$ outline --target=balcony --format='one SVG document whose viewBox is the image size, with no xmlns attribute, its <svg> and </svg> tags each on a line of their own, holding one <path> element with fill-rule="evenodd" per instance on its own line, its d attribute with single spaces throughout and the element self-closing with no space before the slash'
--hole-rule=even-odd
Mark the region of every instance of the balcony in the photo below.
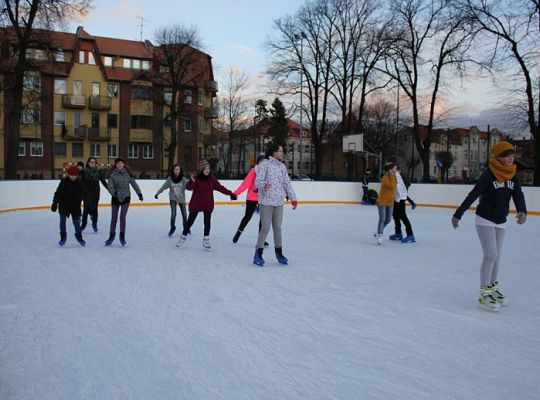
<svg viewBox="0 0 540 400">
<path fill-rule="evenodd" d="M 65 108 L 82 109 L 86 107 L 86 95 L 82 95 L 66 94 L 62 96 L 62 106 Z"/>
<path fill-rule="evenodd" d="M 103 111 L 110 110 L 111 108 L 111 99 L 110 97 L 95 95 L 93 95 L 89 97 L 89 109 L 92 110 Z"/>
<path fill-rule="evenodd" d="M 61 135 L 64 140 L 77 141 L 84 141 L 86 137 L 87 129 L 85 126 L 63 126 L 62 129 Z"/>
<path fill-rule="evenodd" d="M 204 111 L 204 118 L 209 119 L 217 119 L 218 117 L 216 108 L 212 107 L 208 108 L 205 108 Z"/>
<path fill-rule="evenodd" d="M 205 90 L 211 92 L 218 92 L 218 82 L 216 81 L 205 81 Z"/>
<path fill-rule="evenodd" d="M 20 136 L 18 136 L 22 139 L 36 139 L 41 138 L 41 124 L 39 123 L 34 123 L 32 124 L 20 124 Z"/>
<path fill-rule="evenodd" d="M 89 140 L 94 141 L 108 141 L 110 137 L 110 128 L 102 127 L 90 127 L 92 128 L 88 128 L 88 136 Z"/>
<path fill-rule="evenodd" d="M 132 142 L 152 143 L 153 141 L 153 131 L 150 129 L 139 128 L 137 129 L 130 129 L 130 136 L 129 141 Z"/>
</svg>

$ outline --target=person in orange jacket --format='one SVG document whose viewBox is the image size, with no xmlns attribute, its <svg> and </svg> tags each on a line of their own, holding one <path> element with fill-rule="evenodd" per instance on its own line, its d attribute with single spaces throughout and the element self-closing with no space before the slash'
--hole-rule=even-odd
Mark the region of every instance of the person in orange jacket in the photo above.
<svg viewBox="0 0 540 400">
<path fill-rule="evenodd" d="M 385 163 L 384 170 L 386 173 L 382 176 L 379 196 L 377 201 L 377 205 L 379 216 L 377 231 L 374 236 L 379 246 L 383 243 L 383 233 L 384 229 L 392 220 L 393 209 L 396 190 L 397 188 L 397 180 L 395 175 L 397 170 L 397 165 L 392 162 Z"/>
</svg>

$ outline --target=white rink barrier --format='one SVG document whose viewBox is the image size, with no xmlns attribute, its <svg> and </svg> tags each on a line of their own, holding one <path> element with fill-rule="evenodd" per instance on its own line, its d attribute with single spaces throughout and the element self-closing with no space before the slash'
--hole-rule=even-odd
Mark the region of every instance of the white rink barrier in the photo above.
<svg viewBox="0 0 540 400">
<path fill-rule="evenodd" d="M 55 191 L 58 185 L 59 180 L 19 180 L 17 181 L 0 181 L 0 213 L 21 210 L 44 209 L 49 208 Z M 354 182 L 333 182 L 293 181 L 292 183 L 300 204 L 360 204 L 362 195 L 362 188 L 360 183 Z M 454 208 L 458 206 L 472 188 L 472 185 L 414 184 L 409 188 L 409 195 L 418 204 L 424 206 Z M 139 202 L 132 189 L 132 206 L 147 206 L 168 205 L 168 191 L 161 193 L 158 201 L 153 197 L 165 180 L 151 180 L 139 179 L 138 183 L 144 196 L 144 202 Z M 527 206 L 529 213 L 533 215 L 540 215 L 540 187 L 524 187 Z M 217 204 L 243 205 L 245 194 L 241 195 L 238 201 L 231 201 L 229 197 L 215 191 L 214 197 Z M 100 206 L 110 206 L 110 195 L 101 185 L 101 193 Z M 236 180 L 221 180 L 222 185 L 231 190 L 236 189 L 242 181 Z M 370 189 L 379 190 L 379 183 L 369 184 Z M 189 203 L 191 192 L 186 190 L 186 199 Z M 515 209 L 511 201 L 511 210 Z"/>
</svg>

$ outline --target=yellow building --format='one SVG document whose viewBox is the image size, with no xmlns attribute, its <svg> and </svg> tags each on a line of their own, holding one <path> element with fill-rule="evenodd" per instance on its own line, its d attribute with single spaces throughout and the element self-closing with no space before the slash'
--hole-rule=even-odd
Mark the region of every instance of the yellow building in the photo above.
<svg viewBox="0 0 540 400">
<path fill-rule="evenodd" d="M 134 173 L 151 177 L 162 176 L 166 173 L 171 139 L 170 107 L 171 101 L 170 72 L 163 64 L 162 49 L 147 41 L 143 42 L 92 36 L 79 27 L 75 34 L 38 30 L 34 30 L 35 40 L 26 55 L 31 65 L 25 76 L 17 169 L 19 177 L 37 177 L 50 178 L 59 176 L 65 166 L 94 157 L 104 166 L 108 166 L 118 157 L 124 158 Z M 188 68 L 192 73 L 180 83 L 177 99 L 180 115 L 178 119 L 174 162 L 180 163 L 186 171 L 196 169 L 200 158 L 205 157 L 204 138 L 211 133 L 212 120 L 215 116 L 213 103 L 218 83 L 214 81 L 211 56 L 188 46 L 182 46 L 183 51 L 192 52 Z M 6 122 L 11 105 L 8 85 L 2 83 L 8 82 L 14 61 L 14 38 L 10 28 L 0 28 L 1 51 L 0 56 L 2 90 L 0 94 L 0 145 L 0 174 L 3 178 L 7 145 L 10 138 Z"/>
</svg>

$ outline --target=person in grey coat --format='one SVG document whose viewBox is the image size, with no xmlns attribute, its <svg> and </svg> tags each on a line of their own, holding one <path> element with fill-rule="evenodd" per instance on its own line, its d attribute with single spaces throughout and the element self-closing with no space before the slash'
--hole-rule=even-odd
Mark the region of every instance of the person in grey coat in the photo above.
<svg viewBox="0 0 540 400">
<path fill-rule="evenodd" d="M 131 199 L 130 184 L 136 192 L 140 201 L 143 201 L 143 196 L 139 187 L 125 163 L 123 158 L 116 158 L 112 169 L 110 170 L 108 178 L 108 190 L 112 196 L 111 203 L 112 211 L 110 229 L 110 235 L 104 245 L 109 246 L 114 242 L 116 231 L 116 227 L 119 210 L 120 212 L 120 242 L 123 247 L 126 243 L 125 239 L 126 223 L 126 217 Z"/>
<path fill-rule="evenodd" d="M 179 164 L 174 164 L 170 174 L 167 178 L 164 183 L 154 196 L 156 200 L 164 190 L 169 189 L 169 198 L 171 211 L 170 224 L 170 230 L 167 236 L 171 237 L 174 233 L 176 229 L 175 225 L 177 212 L 176 207 L 179 206 L 182 216 L 183 226 L 185 226 L 187 219 L 187 215 L 185 203 L 185 191 L 188 180 L 184 175 L 182 168 Z"/>
</svg>

